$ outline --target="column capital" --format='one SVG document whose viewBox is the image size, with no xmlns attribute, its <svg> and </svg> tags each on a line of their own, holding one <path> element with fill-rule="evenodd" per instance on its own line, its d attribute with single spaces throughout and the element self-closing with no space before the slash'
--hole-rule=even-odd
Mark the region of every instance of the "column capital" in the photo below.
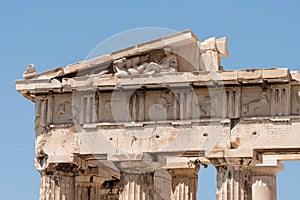
<svg viewBox="0 0 300 200">
<path fill-rule="evenodd" d="M 200 169 L 200 168 L 198 165 L 197 167 L 191 168 L 171 168 L 167 169 L 168 173 L 172 176 L 185 176 L 198 175 L 198 173 Z"/>
<path fill-rule="evenodd" d="M 210 161 L 217 169 L 222 168 L 227 169 L 231 169 L 236 170 L 240 168 L 250 168 L 254 166 L 257 162 L 258 161 L 252 158 L 246 157 L 225 157 L 223 158 L 214 158 L 210 159 Z"/>
<path fill-rule="evenodd" d="M 275 175 L 279 172 L 284 170 L 284 165 L 279 161 L 275 164 L 269 164 L 265 163 L 261 164 L 257 164 L 251 169 L 252 175 Z"/>
<path fill-rule="evenodd" d="M 39 169 L 37 170 L 42 174 L 50 175 L 53 174 L 64 175 L 68 175 L 74 176 L 74 175 L 78 168 L 78 166 L 72 163 L 52 163 L 48 165 L 47 168 Z"/>
<path fill-rule="evenodd" d="M 228 157 L 220 158 L 210 159 L 211 163 L 216 167 L 217 171 L 217 187 L 216 200 L 227 200 L 231 199 L 244 200 L 248 200 L 252 199 L 251 197 L 252 193 L 251 188 L 251 184 L 250 169 L 254 166 L 256 161 L 251 158 L 235 157 L 237 158 Z"/>
<path fill-rule="evenodd" d="M 171 175 L 172 179 L 172 191 L 171 195 L 172 199 L 177 200 L 184 199 L 188 199 L 195 200 L 196 198 L 197 189 L 198 185 L 198 172 L 200 168 L 200 166 L 196 166 L 192 168 L 178 168 L 168 169 L 168 173 Z"/>
<path fill-rule="evenodd" d="M 73 156 L 70 160 L 64 161 L 64 159 L 59 160 L 59 158 L 55 159 L 57 160 L 49 159 L 49 158 L 47 154 L 41 154 L 39 153 L 34 160 L 34 164 L 37 170 L 41 173 L 43 173 L 49 171 L 49 172 L 54 171 L 71 172 L 75 172 L 80 169 L 85 169 L 89 166 L 87 166 L 87 162 L 83 159 L 77 156 Z"/>
</svg>

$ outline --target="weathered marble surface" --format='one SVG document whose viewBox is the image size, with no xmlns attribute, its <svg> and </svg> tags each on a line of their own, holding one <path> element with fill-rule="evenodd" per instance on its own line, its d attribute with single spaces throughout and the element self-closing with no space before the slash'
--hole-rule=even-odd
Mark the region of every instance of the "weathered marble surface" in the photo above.
<svg viewBox="0 0 300 200">
<path fill-rule="evenodd" d="M 196 199 L 197 181 L 197 172 L 201 165 L 213 164 L 218 170 L 218 182 L 217 199 L 227 200 L 234 199 L 245 200 L 276 199 L 276 173 L 283 169 L 279 160 L 300 160 L 300 138 L 300 72 L 291 72 L 286 68 L 225 71 L 220 64 L 220 59 L 228 56 L 227 43 L 226 38 L 210 38 L 202 42 L 190 30 L 179 33 L 95 58 L 44 72 L 38 74 L 33 65 L 28 66 L 24 74 L 25 80 L 16 80 L 16 89 L 26 98 L 35 103 L 36 167 L 41 173 L 41 199 L 69 200 L 90 199 L 173 199 Z"/>
</svg>

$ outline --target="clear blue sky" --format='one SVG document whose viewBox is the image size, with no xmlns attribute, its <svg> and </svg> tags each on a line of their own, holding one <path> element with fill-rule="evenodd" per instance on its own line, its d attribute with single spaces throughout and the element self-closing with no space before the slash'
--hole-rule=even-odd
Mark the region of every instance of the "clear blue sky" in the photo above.
<svg viewBox="0 0 300 200">
<path fill-rule="evenodd" d="M 22 78 L 22 74 L 28 64 L 34 63 L 38 71 L 43 71 L 55 67 L 83 60 L 96 45 L 110 36 L 129 29 L 144 27 L 158 27 L 167 28 L 179 31 L 190 29 L 203 40 L 212 36 L 228 36 L 230 56 L 222 62 L 226 69 L 236 69 L 270 67 L 287 67 L 293 70 L 299 70 L 300 24 L 300 2 L 296 0 L 292 1 L 280 1 L 272 0 L 258 1 L 184 1 L 114 1 L 98 1 L 94 0 L 86 1 L 33 1 L 29 0 L 23 1 L 9 0 L 11 1 L 0 1 L 0 37 L 1 72 L 3 76 L 0 80 L 1 103 L 0 150 L 1 154 L 0 173 L 0 200 L 27 200 L 38 199 L 39 191 L 39 175 L 33 166 L 34 150 L 34 136 L 33 119 L 34 107 L 32 103 L 24 99 L 15 90 L 14 80 Z M 299 162 L 285 163 L 285 171 L 278 174 L 278 200 L 298 199 L 298 180 L 300 176 L 300 165 Z M 212 166 L 200 172 L 199 193 L 199 199 L 215 199 L 215 172 Z"/>
</svg>

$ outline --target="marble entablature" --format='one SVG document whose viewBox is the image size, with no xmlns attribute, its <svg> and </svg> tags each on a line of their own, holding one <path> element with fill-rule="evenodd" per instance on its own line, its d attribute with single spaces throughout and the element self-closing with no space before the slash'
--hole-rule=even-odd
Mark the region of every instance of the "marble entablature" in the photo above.
<svg viewBox="0 0 300 200">
<path fill-rule="evenodd" d="M 213 165 L 217 168 L 217 200 L 237 199 L 244 200 L 276 199 L 276 174 L 283 169 L 280 160 L 300 160 L 299 136 L 300 122 L 300 71 L 292 72 L 285 68 L 254 69 L 244 70 L 224 70 L 219 59 L 228 57 L 227 38 L 210 38 L 202 42 L 190 30 L 178 33 L 94 58 L 41 73 L 36 72 L 34 65 L 29 65 L 23 75 L 24 79 L 16 81 L 16 89 L 26 98 L 35 103 L 36 167 L 41 172 L 41 200 L 120 199 L 151 199 L 164 200 L 196 199 L 197 185 L 197 174 L 200 166 Z"/>
</svg>

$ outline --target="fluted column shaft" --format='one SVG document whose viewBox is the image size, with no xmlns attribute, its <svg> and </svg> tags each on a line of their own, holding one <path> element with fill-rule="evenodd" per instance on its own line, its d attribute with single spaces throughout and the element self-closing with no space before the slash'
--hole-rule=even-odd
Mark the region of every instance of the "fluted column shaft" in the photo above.
<svg viewBox="0 0 300 200">
<path fill-rule="evenodd" d="M 168 171 L 172 178 L 172 190 L 171 199 L 174 200 L 196 200 L 197 189 L 198 185 L 198 174 L 199 168 L 195 169 L 194 168 L 188 169 L 181 168 L 179 169 L 168 169 Z"/>
<path fill-rule="evenodd" d="M 121 172 L 120 192 L 119 199 L 120 200 L 153 200 L 154 196 L 154 172 L 133 173 L 129 172 Z"/>
<path fill-rule="evenodd" d="M 250 173 L 248 168 L 243 166 L 221 166 L 217 167 L 217 190 L 216 199 L 219 200 L 251 200 L 251 192 Z"/>
<path fill-rule="evenodd" d="M 253 200 L 261 200 L 259 199 L 268 200 L 277 200 L 277 193 L 276 176 L 279 171 L 283 170 L 283 166 L 284 165 L 280 164 L 277 166 L 272 166 L 260 165 L 256 166 L 251 170 L 252 172 L 252 194 Z"/>
<path fill-rule="evenodd" d="M 76 179 L 75 187 L 75 191 L 76 195 L 75 196 L 75 200 L 100 200 L 104 198 L 101 198 L 101 187 L 105 180 L 105 179 L 100 177 L 94 176 L 76 176 L 75 181 Z"/>
<path fill-rule="evenodd" d="M 75 182 L 74 173 L 64 172 L 59 171 L 55 171 L 53 172 L 43 173 L 41 174 L 40 195 L 40 200 L 74 200 L 75 195 Z"/>
</svg>

